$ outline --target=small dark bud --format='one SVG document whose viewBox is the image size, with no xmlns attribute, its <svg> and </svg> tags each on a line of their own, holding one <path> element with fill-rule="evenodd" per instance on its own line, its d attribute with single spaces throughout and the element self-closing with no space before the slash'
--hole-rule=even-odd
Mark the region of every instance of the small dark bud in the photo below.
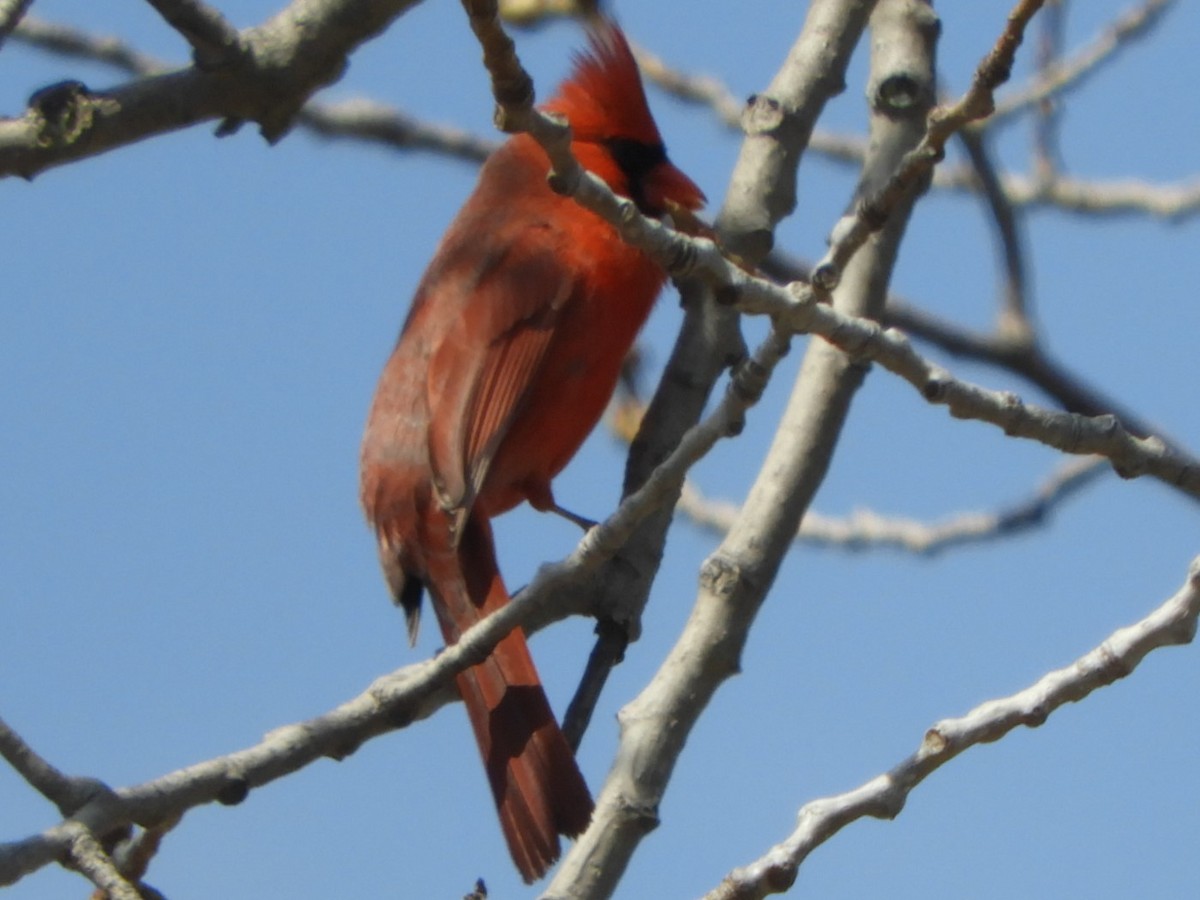
<svg viewBox="0 0 1200 900">
<path fill-rule="evenodd" d="M 927 401 L 934 402 L 939 402 L 944 395 L 946 387 L 946 382 L 943 378 L 936 376 L 932 376 L 926 381 L 921 390 L 922 395 Z"/>
<path fill-rule="evenodd" d="M 920 85 L 914 78 L 906 74 L 897 74 L 882 80 L 876 92 L 875 105 L 878 110 L 897 112 L 907 110 L 917 105 L 920 99 Z"/>
<path fill-rule="evenodd" d="M 237 133 L 243 125 L 245 120 L 237 117 L 225 117 L 218 125 L 214 132 L 214 136 L 220 138 L 228 137 Z"/>
<path fill-rule="evenodd" d="M 785 120 L 785 110 L 782 104 L 775 98 L 768 96 L 755 94 L 751 96 L 742 114 L 742 128 L 748 135 L 763 134 L 768 134 L 775 131 L 781 127 Z"/>
<path fill-rule="evenodd" d="M 216 799 L 220 804 L 228 806 L 238 805 L 246 799 L 250 790 L 248 782 L 240 776 L 231 776 L 218 792 Z"/>
<path fill-rule="evenodd" d="M 717 288 L 714 294 L 714 299 L 717 304 L 721 306 L 733 306 L 737 303 L 740 292 L 734 285 L 724 285 Z"/>
<path fill-rule="evenodd" d="M 392 725 L 397 728 L 406 728 L 415 721 L 414 711 L 412 703 L 402 703 L 397 708 L 392 711 L 388 718 Z"/>
<path fill-rule="evenodd" d="M 1030 728 L 1035 728 L 1045 723 L 1048 718 L 1050 711 L 1047 707 L 1041 704 L 1037 704 L 1028 711 L 1023 720 L 1023 724 Z"/>
<path fill-rule="evenodd" d="M 770 866 L 767 875 L 767 882 L 773 893 L 782 893 L 788 891 L 796 881 L 797 875 L 797 869 L 792 866 L 780 864 Z"/>
<path fill-rule="evenodd" d="M 37 111 L 46 119 L 57 119 L 80 99 L 88 97 L 90 92 L 86 85 L 76 80 L 65 80 L 44 87 L 33 93 L 28 100 L 28 107 Z"/>
<path fill-rule="evenodd" d="M 831 291 L 837 286 L 840 280 L 840 270 L 833 262 L 823 262 L 816 267 L 812 273 L 812 282 L 814 286 L 826 292 Z"/>
<path fill-rule="evenodd" d="M 354 753 L 361 745 L 361 740 L 355 739 L 349 739 L 332 747 L 325 756 L 337 762 L 340 762 Z"/>
<path fill-rule="evenodd" d="M 1000 59 L 992 59 L 989 63 L 982 67 L 979 74 L 980 79 L 987 88 L 993 89 L 1009 80 L 1011 73 L 1011 67 Z"/>
<path fill-rule="evenodd" d="M 865 202 L 860 205 L 860 209 L 862 217 L 871 231 L 877 231 L 881 230 L 888 220 L 889 214 L 887 209 L 884 205 L 874 202 Z"/>
<path fill-rule="evenodd" d="M 562 196 L 570 196 L 570 186 L 567 180 L 561 173 L 552 170 L 547 176 L 547 183 L 551 190 L 555 193 Z"/>
</svg>

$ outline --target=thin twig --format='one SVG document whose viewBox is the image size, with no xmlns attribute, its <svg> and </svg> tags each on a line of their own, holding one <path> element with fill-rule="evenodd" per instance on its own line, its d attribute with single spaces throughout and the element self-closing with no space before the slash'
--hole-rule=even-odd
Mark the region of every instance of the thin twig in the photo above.
<svg viewBox="0 0 1200 900">
<path fill-rule="evenodd" d="M 1189 452 L 1182 444 L 1172 439 L 1163 429 L 1148 421 L 1086 381 L 1050 355 L 1040 345 L 1026 341 L 1012 341 L 1002 334 L 990 335 L 978 334 L 896 298 L 891 298 L 885 315 L 884 324 L 895 327 L 952 355 L 998 366 L 1020 376 L 1055 400 L 1065 411 L 1091 417 L 1109 414 L 1116 416 L 1129 431 L 1142 438 L 1157 434 L 1168 446 L 1181 453 Z"/>
<path fill-rule="evenodd" d="M 1034 342 L 1035 335 L 1029 312 L 1030 301 L 1023 239 L 1018 217 L 1004 190 L 986 143 L 985 135 L 969 129 L 960 130 L 958 137 L 979 180 L 995 231 L 1003 273 L 997 329 L 1004 340 L 1018 345 Z"/>
<path fill-rule="evenodd" d="M 731 90 L 720 80 L 714 77 L 684 72 L 667 64 L 663 58 L 639 44 L 631 42 L 631 47 L 643 76 L 668 94 L 684 102 L 708 107 L 720 123 L 731 129 L 740 130 L 745 103 L 734 96 Z"/>
<path fill-rule="evenodd" d="M 200 0 L 146 0 L 192 47 L 196 62 L 202 68 L 210 69 L 229 62 L 245 51 L 239 32 L 219 11 Z"/>
<path fill-rule="evenodd" d="M 599 618 L 595 628 L 597 638 L 590 653 L 584 672 L 562 718 L 562 732 L 572 750 L 578 751 L 600 698 L 614 667 L 622 662 L 629 643 L 629 631 L 608 618 Z"/>
<path fill-rule="evenodd" d="M 1058 129 L 1060 118 L 1057 97 L 1045 96 L 1034 107 L 1032 168 L 1036 178 L 1042 181 L 1050 180 L 1058 169 L 1059 150 Z M 1043 82 L 1049 81 L 1052 74 L 1060 65 L 1065 32 L 1066 0 L 1049 0 L 1043 17 L 1035 54 L 1035 64 L 1039 79 Z"/>
<path fill-rule="evenodd" d="M 833 517 L 809 510 L 795 536 L 796 543 L 821 545 L 852 551 L 891 549 L 933 556 L 955 548 L 1005 538 L 1046 524 L 1055 509 L 1108 469 L 1103 460 L 1095 458 L 1082 458 L 1065 463 L 1034 490 L 1029 497 L 997 511 L 954 514 L 934 523 L 883 515 L 864 509 L 843 518 Z M 738 513 L 737 504 L 706 497 L 690 480 L 685 486 L 677 510 L 698 526 L 723 535 L 731 527 Z"/>
<path fill-rule="evenodd" d="M 1191 563 L 1185 583 L 1179 591 L 1141 621 L 1113 632 L 1103 643 L 1068 666 L 1048 673 L 1017 694 L 984 703 L 960 718 L 941 720 L 926 732 L 918 750 L 889 771 L 844 794 L 811 801 L 800 810 L 798 826 L 789 837 L 754 862 L 731 872 L 719 886 L 705 896 L 705 900 L 756 900 L 786 890 L 795 880 L 799 867 L 814 849 L 852 822 L 864 817 L 894 819 L 902 810 L 911 791 L 936 770 L 972 746 L 996 741 L 1021 725 L 1032 728 L 1042 725 L 1053 712 L 1131 674 L 1149 653 L 1163 647 L 1185 645 L 1194 640 L 1200 608 L 1200 556 Z"/>
<path fill-rule="evenodd" d="M 125 878 L 91 831 L 79 822 L 71 821 L 63 826 L 67 839 L 65 843 L 68 864 L 89 879 L 107 900 L 144 900 L 136 887 Z"/>
<path fill-rule="evenodd" d="M 67 776 L 37 753 L 8 723 L 0 718 L 0 754 L 21 777 L 56 806 L 62 816 L 70 816 L 93 797 L 108 790 L 102 783 L 92 779 Z"/>
<path fill-rule="evenodd" d="M 855 357 L 875 361 L 912 384 L 928 402 L 946 405 L 954 417 L 986 421 L 1004 430 L 1005 434 L 1031 439 L 1071 454 L 1106 456 L 1121 477 L 1151 475 L 1200 499 L 1200 461 L 1156 436 L 1137 438 L 1116 416 L 1106 414 L 1091 417 L 1053 411 L 1024 403 L 1015 393 L 995 391 L 954 378 L 947 370 L 922 357 L 913 349 L 907 335 L 894 329 L 883 330 L 874 322 L 842 316 L 821 303 L 804 285 L 795 285 L 791 303 L 784 301 L 775 288 L 749 280 L 741 292 L 741 309 L 780 318 L 796 331 L 816 334 Z"/>
<path fill-rule="evenodd" d="M 1080 86 L 1105 63 L 1113 61 L 1116 53 L 1134 39 L 1146 36 L 1175 0 L 1146 0 L 1120 16 L 1089 44 L 1071 58 L 1057 66 L 1049 73 L 1040 72 L 1032 84 L 1011 93 L 998 101 L 991 119 L 991 124 L 996 124 L 1054 97 Z"/>
<path fill-rule="evenodd" d="M 982 334 L 952 323 L 897 296 L 890 294 L 882 321 L 884 325 L 897 328 L 954 356 L 998 367 L 1021 377 L 1056 401 L 1065 411 L 1089 417 L 1114 414 L 1130 432 L 1140 437 L 1158 436 L 1176 452 L 1187 455 L 1188 450 L 1159 427 L 1149 422 L 1104 393 L 1048 354 L 1039 344 L 1001 333 Z M 762 265 L 762 271 L 771 278 L 784 282 L 804 282 L 810 277 L 811 267 L 782 251 L 774 251 Z"/>
<path fill-rule="evenodd" d="M 126 42 L 114 37 L 100 37 L 69 25 L 47 21 L 38 17 L 27 16 L 12 35 L 16 41 L 54 54 L 102 63 L 132 75 L 149 75 L 161 73 L 170 69 L 167 64 L 137 50 Z"/>
<path fill-rule="evenodd" d="M 1050 208 L 1098 217 L 1107 216 L 1150 215 L 1172 221 L 1182 221 L 1200 213 L 1200 181 L 1194 177 L 1174 184 L 1158 184 L 1136 179 L 1086 180 L 1057 173 L 1048 181 L 1025 175 L 1006 173 L 1001 175 L 1003 191 L 1011 205 L 1017 208 Z M 977 193 L 981 188 L 973 170 L 968 166 L 939 167 L 934 174 L 933 187 L 967 193 Z"/>
<path fill-rule="evenodd" d="M 351 137 L 401 150 L 423 150 L 477 164 L 481 162 L 499 145 L 494 141 L 452 126 L 426 122 L 413 118 L 392 107 L 366 99 L 350 99 L 338 102 L 309 101 L 298 114 L 296 123 L 324 137 Z"/>
<path fill-rule="evenodd" d="M 112 854 L 113 859 L 123 876 L 137 884 L 143 893 L 148 893 L 148 887 L 141 882 L 147 874 L 150 863 L 159 851 L 163 839 L 182 819 L 182 813 L 167 818 L 152 827 L 136 829 L 130 837 L 118 843 Z"/>
<path fill-rule="evenodd" d="M 2 47 L 5 41 L 21 21 L 28 9 L 32 4 L 33 0 L 0 0 L 0 47 Z"/>
<path fill-rule="evenodd" d="M 1021 0 L 1009 15 L 1007 25 L 994 46 L 978 67 L 970 87 L 959 101 L 949 106 L 940 106 L 929 114 L 926 133 L 919 146 L 912 150 L 889 182 L 875 195 L 861 200 L 853 215 L 845 217 L 834 229 L 829 251 L 814 269 L 813 283 L 829 290 L 836 285 L 847 262 L 870 235 L 879 229 L 902 197 L 909 195 L 925 183 L 934 165 L 944 157 L 946 141 L 958 131 L 975 121 L 990 115 L 994 108 L 994 91 L 1009 78 L 1017 49 L 1022 41 L 1027 23 L 1046 0 Z"/>
</svg>

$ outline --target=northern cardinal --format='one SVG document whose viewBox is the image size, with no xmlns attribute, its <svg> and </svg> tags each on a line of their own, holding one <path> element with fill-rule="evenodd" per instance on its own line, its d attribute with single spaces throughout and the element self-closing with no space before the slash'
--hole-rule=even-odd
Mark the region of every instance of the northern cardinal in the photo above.
<svg viewBox="0 0 1200 900">
<path fill-rule="evenodd" d="M 624 359 L 666 279 L 664 271 L 644 253 L 624 243 L 611 225 L 548 188 L 549 159 L 531 137 L 520 134 L 510 139 L 485 162 L 474 191 L 447 231 L 420 283 L 400 338 L 382 373 L 366 425 L 361 454 L 361 501 L 378 540 L 379 558 L 394 600 L 406 613 L 410 641 L 415 640 L 423 590 L 428 589 L 446 643 L 510 600 L 495 559 L 490 519 L 526 500 L 537 510 L 557 510 L 550 482 L 571 458 L 602 415 Z M 560 853 L 558 834 L 575 836 L 587 828 L 593 807 L 591 796 L 545 696 L 520 628 L 505 636 L 485 661 L 459 674 L 457 683 L 478 743 L 512 858 L 527 883 L 542 877 Z M 546 109 L 570 120 L 575 158 L 650 216 L 659 217 L 670 208 L 693 211 L 705 201 L 699 187 L 669 162 L 626 39 L 615 25 L 604 21 L 590 29 L 590 45 Z"/>
</svg>

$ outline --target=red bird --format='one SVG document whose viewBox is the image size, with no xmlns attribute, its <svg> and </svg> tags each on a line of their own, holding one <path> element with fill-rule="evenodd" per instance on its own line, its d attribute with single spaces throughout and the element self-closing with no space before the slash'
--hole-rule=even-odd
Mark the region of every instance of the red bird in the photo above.
<svg viewBox="0 0 1200 900">
<path fill-rule="evenodd" d="M 418 287 L 406 323 L 377 387 L 361 450 L 361 501 L 378 540 L 379 558 L 394 599 L 406 614 L 410 640 L 416 637 L 422 592 L 428 588 L 445 641 L 452 645 L 466 629 L 510 600 L 495 559 L 490 519 L 527 500 L 537 510 L 557 510 L 550 482 L 572 457 L 600 418 L 615 387 L 620 367 L 665 280 L 665 272 L 644 253 L 624 243 L 613 226 L 547 187 L 548 158 L 531 137 L 518 134 L 485 162 L 474 191 L 447 231 Z M 485 661 L 459 674 L 457 683 L 482 754 L 504 834 L 515 863 L 527 883 L 541 877 L 560 854 L 558 835 L 576 836 L 588 826 L 593 806 L 589 791 L 547 701 L 520 628 L 502 640 Z M 582 165 L 650 216 L 659 217 L 673 205 L 692 211 L 705 201 L 699 188 L 669 162 L 628 44 L 617 26 L 605 22 L 590 30 L 590 52 L 578 56 L 571 76 L 545 108 L 570 120 L 573 152 Z"/>
</svg>

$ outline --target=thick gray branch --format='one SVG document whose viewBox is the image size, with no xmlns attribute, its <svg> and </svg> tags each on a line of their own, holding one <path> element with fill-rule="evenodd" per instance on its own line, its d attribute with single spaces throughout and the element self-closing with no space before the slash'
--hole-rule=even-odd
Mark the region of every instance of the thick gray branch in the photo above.
<svg viewBox="0 0 1200 900">
<path fill-rule="evenodd" d="M 752 100 L 742 112 L 748 133 L 716 223 L 724 245 L 738 251 L 748 265 L 773 242 L 774 227 L 795 205 L 795 171 L 820 112 L 831 98 L 844 89 L 845 70 L 873 4 L 869 2 L 813 2 L 804 27 L 779 72 L 762 95 Z M 664 373 L 631 449 L 623 489 L 631 492 L 667 456 L 686 430 L 698 420 L 721 373 L 747 354 L 734 310 L 716 304 L 713 285 L 688 279 L 688 270 L 676 269 L 685 310 L 684 321 Z M 612 560 L 597 579 L 595 607 L 601 616 L 601 647 L 611 665 L 621 659 L 627 641 L 638 638 L 640 618 L 661 559 L 672 514 L 669 506 L 647 520 L 633 541 Z M 772 110 L 769 123 L 763 110 Z"/>
<path fill-rule="evenodd" d="M 353 48 L 380 33 L 394 19 L 415 4 L 416 0 L 296 0 L 263 25 L 239 33 L 236 53 L 227 53 L 218 60 L 206 59 L 207 68 L 198 65 L 137 79 L 101 92 L 73 82 L 36 93 L 23 117 L 0 120 L 0 176 L 17 175 L 29 178 L 48 168 L 124 146 L 149 137 L 215 119 L 224 119 L 226 132 L 243 120 L 256 121 L 267 140 L 279 140 L 292 125 L 298 110 L 316 90 L 339 79 Z"/>
<path fill-rule="evenodd" d="M 822 475 L 853 394 L 861 382 L 863 369 L 825 344 L 814 344 L 805 362 L 799 385 L 741 518 L 725 542 L 702 569 L 700 594 L 684 632 L 648 686 L 620 713 L 620 745 L 614 765 L 598 797 L 592 824 L 566 857 L 546 897 L 605 897 L 611 894 L 643 837 L 657 825 L 659 804 L 688 735 L 719 684 L 735 670 L 754 615 L 766 595 L 800 517 Z M 901 45 L 897 52 L 875 52 L 872 81 L 873 115 L 871 151 L 863 178 L 864 191 L 889 177 L 902 155 L 920 139 L 933 94 L 931 50 L 937 22 L 925 5 L 902 0 L 880 0 L 872 26 L 887 31 L 888 10 L 904 9 L 896 18 L 920 25 L 911 42 L 874 34 L 873 47 Z M 898 205 L 887 228 L 855 258 L 835 302 L 857 313 L 883 308 L 889 270 L 906 220 L 907 207 Z M 787 333 L 773 330 L 769 339 L 787 347 Z"/>
</svg>

